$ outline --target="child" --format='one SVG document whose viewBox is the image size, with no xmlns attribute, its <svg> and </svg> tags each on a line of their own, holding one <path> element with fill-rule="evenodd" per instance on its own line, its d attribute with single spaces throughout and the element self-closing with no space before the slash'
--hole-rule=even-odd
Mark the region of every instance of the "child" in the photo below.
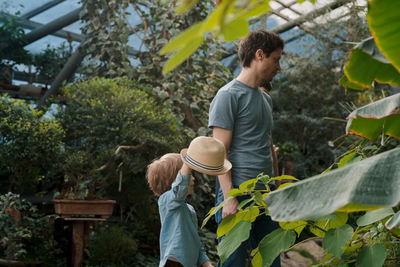
<svg viewBox="0 0 400 267">
<path fill-rule="evenodd" d="M 212 137 L 197 137 L 190 143 L 189 148 L 182 150 L 180 155 L 176 153 L 170 153 L 163 156 L 159 159 L 152 162 L 148 167 L 146 176 L 151 189 L 159 198 L 158 202 L 161 222 L 160 243 L 160 262 L 159 267 L 173 266 L 196 267 L 194 266 L 212 267 L 199 238 L 197 230 L 198 224 L 196 214 L 192 206 L 186 203 L 186 196 L 193 192 L 194 178 L 192 175 L 192 170 L 211 175 L 219 175 L 225 173 L 231 169 L 231 163 L 225 159 L 225 148 L 222 142 Z"/>
</svg>

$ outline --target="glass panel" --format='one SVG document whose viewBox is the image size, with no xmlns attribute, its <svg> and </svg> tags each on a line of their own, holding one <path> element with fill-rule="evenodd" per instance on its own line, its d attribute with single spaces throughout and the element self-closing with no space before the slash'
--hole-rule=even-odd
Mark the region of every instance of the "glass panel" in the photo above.
<svg viewBox="0 0 400 267">
<path fill-rule="evenodd" d="M 81 7 L 80 1 L 78 0 L 67 0 L 41 13 L 36 16 L 32 17 L 31 20 L 37 22 L 41 23 L 46 24 L 80 7 Z"/>
<path fill-rule="evenodd" d="M 20 12 L 19 16 L 20 15 L 24 14 L 33 10 L 51 1 L 52 0 L 0 0 L 0 10 L 7 13 L 14 15 L 18 12 Z"/>
</svg>

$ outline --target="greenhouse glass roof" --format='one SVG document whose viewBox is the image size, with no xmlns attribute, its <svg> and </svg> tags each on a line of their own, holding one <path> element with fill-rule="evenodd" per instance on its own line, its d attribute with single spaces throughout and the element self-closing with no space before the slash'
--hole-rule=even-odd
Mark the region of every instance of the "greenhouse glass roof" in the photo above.
<svg viewBox="0 0 400 267">
<path fill-rule="evenodd" d="M 0 0 L 0 24 L 6 18 L 14 18 L 20 26 L 22 26 L 26 34 L 34 31 L 45 30 L 46 34 L 36 34 L 32 39 L 24 48 L 33 54 L 38 53 L 48 46 L 52 47 L 56 47 L 69 40 L 73 47 L 77 47 L 83 39 L 80 29 L 82 25 L 79 16 L 79 12 L 81 5 L 80 0 Z M 311 29 L 316 25 L 340 19 L 346 19 L 349 15 L 350 3 L 354 1 L 346 0 L 339 1 L 333 0 L 317 0 L 315 4 L 307 1 L 299 3 L 295 0 L 276 0 L 270 2 L 271 12 L 265 16 L 265 26 L 268 30 L 272 30 L 280 33 L 282 37 L 288 45 L 289 49 L 291 42 L 305 35 L 314 35 L 314 37 L 319 38 Z M 143 46 L 139 38 L 135 35 L 131 34 L 129 39 L 130 53 L 143 51 Z M 129 6 L 129 24 L 133 26 L 137 25 L 142 22 L 135 14 L 133 8 Z M 358 0 L 356 4 L 361 6 L 366 5 L 366 0 Z"/>
</svg>

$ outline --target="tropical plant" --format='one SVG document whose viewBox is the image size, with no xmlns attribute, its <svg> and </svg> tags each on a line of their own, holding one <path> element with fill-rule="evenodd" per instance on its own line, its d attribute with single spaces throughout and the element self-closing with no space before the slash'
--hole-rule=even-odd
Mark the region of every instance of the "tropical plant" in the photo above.
<svg viewBox="0 0 400 267">
<path fill-rule="evenodd" d="M 314 259 L 313 266 L 329 266 L 336 265 L 345 266 L 356 261 L 358 266 L 382 266 L 388 251 L 392 250 L 398 253 L 397 247 L 399 242 L 399 231 L 392 232 L 383 227 L 387 221 L 394 218 L 394 211 L 391 207 L 377 210 L 370 211 L 357 219 L 356 224 L 352 225 L 346 212 L 339 210 L 328 215 L 311 217 L 302 220 L 294 221 L 280 222 L 280 228 L 265 236 L 251 253 L 253 266 L 269 266 L 280 253 L 285 251 L 296 250 L 297 245 L 315 238 L 323 238 L 322 245 L 327 254 L 319 262 Z M 272 178 L 261 175 L 256 178 L 243 183 L 240 187 L 229 192 L 230 198 L 238 196 L 248 196 L 249 198 L 240 203 L 238 213 L 225 217 L 219 226 L 217 232 L 217 238 L 223 237 L 218 246 L 218 252 L 222 264 L 241 243 L 248 238 L 252 222 L 259 216 L 269 216 L 269 206 L 262 200 L 271 193 L 269 183 L 273 181 L 287 179 L 295 181 L 294 177 L 286 175 Z M 221 208 L 227 200 L 212 209 L 203 223 L 203 227 L 212 216 Z M 295 243 L 305 229 L 315 235 Z M 259 180 L 265 184 L 265 190 L 254 190 L 255 185 Z M 346 154 L 337 164 L 351 163 Z M 280 185 L 282 189 L 292 183 Z"/>
<path fill-rule="evenodd" d="M 307 196 L 316 189 L 321 190 L 322 183 L 330 184 L 334 193 L 325 201 L 321 202 L 321 198 L 314 198 L 312 203 L 320 205 L 318 210 L 329 213 L 350 203 L 357 204 L 346 211 L 359 210 L 365 210 L 365 205 L 378 207 L 387 206 L 391 207 L 397 205 L 400 200 L 395 192 L 398 188 L 399 173 L 398 166 L 399 148 L 394 148 L 384 153 L 378 154 L 363 161 L 350 165 L 346 168 L 328 172 L 315 178 L 312 184 L 316 186 L 314 190 L 307 189 Z M 348 133 L 353 133 L 374 141 L 380 136 L 383 144 L 385 144 L 385 134 L 400 139 L 398 124 L 400 119 L 398 111 L 400 104 L 400 95 L 396 94 L 355 110 L 349 115 L 346 129 Z M 367 18 L 372 33 L 377 44 L 384 43 L 381 48 L 384 52 L 388 35 L 382 36 L 382 25 L 391 25 L 387 20 L 387 14 L 393 14 L 394 18 L 399 16 L 400 3 L 396 1 L 388 1 L 381 5 L 374 1 L 370 1 Z M 370 43 L 366 45 L 359 45 L 353 50 L 345 69 L 346 79 L 353 84 L 357 83 L 361 86 L 372 86 L 372 79 L 370 84 L 363 84 L 364 75 L 372 76 L 376 79 L 380 69 L 375 67 L 382 62 L 375 61 L 371 64 L 357 63 L 353 54 L 359 54 L 360 47 L 374 48 Z M 280 220 L 275 215 L 275 211 L 282 210 L 282 205 L 275 210 L 276 196 L 283 197 L 292 190 L 298 192 L 298 197 L 304 197 L 303 191 L 298 189 L 303 186 L 300 184 L 272 194 L 266 199 L 273 218 Z M 328 183 L 333 179 L 341 179 L 345 173 L 349 173 L 351 178 L 344 183 L 345 188 L 351 183 L 352 188 L 345 200 L 338 196 L 344 192 L 337 187 L 344 185 L 339 183 Z M 390 72 L 394 75 L 389 81 L 395 81 L 399 75 L 397 59 L 399 55 L 390 50 L 388 61 L 382 68 L 394 68 L 398 72 Z M 308 214 L 302 214 L 305 210 L 292 212 L 289 217 L 298 218 L 310 215 L 312 209 L 307 203 Z M 371 66 L 371 70 L 363 73 L 356 71 L 356 75 L 347 70 L 348 66 L 358 66 L 366 70 Z M 380 176 L 379 186 L 373 188 L 376 175 Z M 298 208 L 302 202 L 291 198 Z M 290 206 L 288 198 L 283 205 Z M 369 54 L 363 53 L 367 60 Z M 376 26 L 377 20 L 380 26 Z M 394 36 L 398 36 L 394 30 Z M 322 207 L 319 203 L 325 203 Z"/>
</svg>

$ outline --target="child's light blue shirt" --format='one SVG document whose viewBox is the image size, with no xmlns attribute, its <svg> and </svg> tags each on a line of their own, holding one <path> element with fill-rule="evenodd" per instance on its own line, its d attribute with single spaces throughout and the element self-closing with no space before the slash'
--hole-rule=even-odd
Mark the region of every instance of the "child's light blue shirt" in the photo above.
<svg viewBox="0 0 400 267">
<path fill-rule="evenodd" d="M 161 222 L 160 243 L 160 262 L 159 267 L 164 267 L 167 260 L 171 257 L 176 259 L 185 267 L 193 267 L 200 266 L 205 262 L 209 260 L 202 245 L 197 231 L 198 225 L 196 214 L 194 208 L 185 201 L 191 179 L 191 175 L 181 175 L 179 171 L 178 174 L 170 190 L 162 194 L 159 198 L 158 202 Z"/>
</svg>

